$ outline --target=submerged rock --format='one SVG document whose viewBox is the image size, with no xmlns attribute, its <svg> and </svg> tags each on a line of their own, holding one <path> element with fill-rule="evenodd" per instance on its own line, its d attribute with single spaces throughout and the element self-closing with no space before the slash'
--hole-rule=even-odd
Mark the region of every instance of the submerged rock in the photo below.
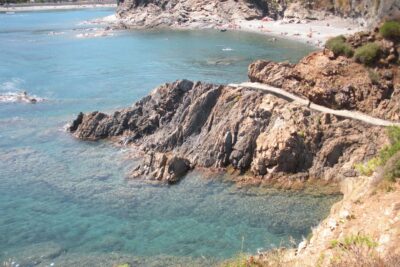
<svg viewBox="0 0 400 267">
<path fill-rule="evenodd" d="M 132 177 L 144 177 L 176 184 L 192 167 L 224 168 L 231 166 L 240 173 L 250 172 L 260 179 L 282 178 L 297 179 L 313 178 L 331 180 L 339 180 L 345 177 L 356 175 L 353 164 L 373 156 L 385 141 L 380 128 L 366 125 L 356 121 L 339 118 L 318 113 L 276 96 L 255 90 L 181 80 L 158 87 L 149 95 L 136 103 L 132 107 L 118 111 L 110 115 L 99 112 L 79 115 L 70 128 L 71 132 L 77 137 L 84 140 L 95 140 L 111 138 L 125 145 L 135 146 L 135 152 L 142 158 L 142 162 L 132 173 Z"/>
</svg>

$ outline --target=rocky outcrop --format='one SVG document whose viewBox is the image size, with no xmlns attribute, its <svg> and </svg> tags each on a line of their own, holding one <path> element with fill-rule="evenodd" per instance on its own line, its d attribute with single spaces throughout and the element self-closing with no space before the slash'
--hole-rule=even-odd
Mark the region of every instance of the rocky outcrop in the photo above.
<svg viewBox="0 0 400 267">
<path fill-rule="evenodd" d="M 380 59 L 375 66 L 371 67 L 364 66 L 353 59 L 342 56 L 335 57 L 329 50 L 315 52 L 305 57 L 296 64 L 271 62 L 266 60 L 258 60 L 249 66 L 248 76 L 252 82 L 258 82 L 281 88 L 298 95 L 306 97 L 314 103 L 336 109 L 356 110 L 384 119 L 399 121 L 400 83 L 400 75 L 397 63 L 399 44 L 381 38 L 375 31 L 371 33 L 358 33 L 347 38 L 347 42 L 355 49 L 368 42 L 374 42 L 380 45 Z"/>
<path fill-rule="evenodd" d="M 250 19 L 261 18 L 265 13 L 263 2 L 262 0 L 258 1 L 244 0 L 239 1 L 231 0 L 222 1 L 208 0 L 173 0 L 169 1 L 165 0 L 125 0 L 120 3 L 117 12 L 117 16 L 127 25 L 133 27 L 143 27 L 147 28 L 158 27 L 183 27 L 188 25 L 201 27 L 221 25 L 239 19 Z"/>
<path fill-rule="evenodd" d="M 385 19 L 392 19 L 400 17 L 400 3 L 396 0 L 384 0 L 380 1 L 370 0 L 344 0 L 340 1 L 334 0 L 313 1 L 295 0 L 289 0 L 285 1 L 279 0 L 194 0 L 120 0 L 118 3 L 117 15 L 123 25 L 130 27 L 142 27 L 146 28 L 161 27 L 212 27 L 225 25 L 240 20 L 260 19 L 266 15 L 274 19 L 284 18 L 289 19 L 322 19 L 329 15 L 336 15 L 348 18 L 358 19 L 361 24 L 368 25 L 374 25 Z"/>
<path fill-rule="evenodd" d="M 286 1 L 291 3 L 283 7 L 285 8 L 284 17 L 290 19 L 321 19 L 328 15 L 334 15 L 346 18 L 351 18 L 359 20 L 360 23 L 366 26 L 373 26 L 385 20 L 394 19 L 400 19 L 400 2 L 396 0 L 382 0 L 378 1 L 374 0 L 324 0 L 298 1 L 294 1 Z"/>
<path fill-rule="evenodd" d="M 98 112 L 80 114 L 71 125 L 70 130 L 76 137 L 86 140 L 96 140 L 110 138 L 133 148 L 136 153 L 141 155 L 142 162 L 134 171 L 132 176 L 164 181 L 175 184 L 186 172 L 195 167 L 224 168 L 231 166 L 239 173 L 250 172 L 259 179 L 306 179 L 310 178 L 332 180 L 337 180 L 356 175 L 353 165 L 374 155 L 385 141 L 385 137 L 381 135 L 381 129 L 356 122 L 318 113 L 273 95 L 245 88 L 237 89 L 230 87 L 183 80 L 158 87 L 148 96 L 136 103 L 133 107 L 118 111 L 110 115 Z"/>
</svg>

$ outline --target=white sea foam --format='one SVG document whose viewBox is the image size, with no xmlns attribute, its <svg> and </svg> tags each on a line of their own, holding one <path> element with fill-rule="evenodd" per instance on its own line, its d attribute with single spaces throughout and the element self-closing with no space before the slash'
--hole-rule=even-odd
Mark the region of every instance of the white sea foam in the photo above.
<svg viewBox="0 0 400 267">
<path fill-rule="evenodd" d="M 0 103 L 19 103 L 17 102 L 24 103 L 33 103 L 42 102 L 46 99 L 38 97 L 34 95 L 29 96 L 24 94 L 23 92 L 6 92 L 4 93 L 0 93 Z"/>
<path fill-rule="evenodd" d="M 62 31 L 60 32 L 52 31 L 47 34 L 53 36 L 56 35 L 62 35 L 66 33 Z"/>
<path fill-rule="evenodd" d="M 223 48 L 222 51 L 233 51 L 235 50 L 229 47 L 226 48 Z"/>
<path fill-rule="evenodd" d="M 94 28 L 90 28 L 85 30 L 87 32 L 83 32 L 76 35 L 77 38 L 91 38 L 102 37 L 113 36 L 112 30 L 102 29 Z"/>
<path fill-rule="evenodd" d="M 4 82 L 0 84 L 0 92 L 2 92 L 19 91 L 23 82 L 25 82 L 21 79 L 17 78 L 14 78 L 9 81 Z"/>
</svg>

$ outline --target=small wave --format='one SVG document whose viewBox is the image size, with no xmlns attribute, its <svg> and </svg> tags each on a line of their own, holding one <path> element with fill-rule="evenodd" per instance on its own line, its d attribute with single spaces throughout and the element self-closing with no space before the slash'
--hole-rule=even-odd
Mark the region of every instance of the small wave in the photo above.
<svg viewBox="0 0 400 267">
<path fill-rule="evenodd" d="M 38 97 L 34 95 L 30 96 L 28 95 L 24 92 L 8 92 L 0 94 L 0 103 L 33 103 L 42 102 L 46 99 Z"/>
<path fill-rule="evenodd" d="M 8 92 L 12 91 L 16 91 L 20 90 L 21 85 L 24 81 L 22 79 L 16 78 L 14 78 L 9 81 L 4 82 L 0 84 L 0 91 L 4 91 Z"/>
<path fill-rule="evenodd" d="M 61 35 L 65 34 L 65 32 L 61 32 L 52 31 L 48 32 L 48 35 L 52 36 Z"/>
<path fill-rule="evenodd" d="M 90 38 L 103 37 L 107 37 L 112 36 L 115 34 L 108 32 L 110 31 L 102 30 L 104 31 L 99 31 L 92 33 L 80 33 L 75 36 L 78 38 Z"/>
<path fill-rule="evenodd" d="M 227 47 L 228 48 L 223 48 L 222 51 L 234 51 L 234 49 Z"/>
<path fill-rule="evenodd" d="M 69 132 L 70 126 L 71 128 L 71 123 L 65 123 L 67 124 L 63 125 L 61 129 L 59 129 L 60 131 L 65 132 Z"/>
</svg>

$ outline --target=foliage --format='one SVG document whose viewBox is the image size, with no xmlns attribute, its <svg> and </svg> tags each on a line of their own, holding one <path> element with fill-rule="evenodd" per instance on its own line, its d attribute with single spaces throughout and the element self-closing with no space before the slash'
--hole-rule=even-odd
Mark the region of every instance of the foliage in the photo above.
<svg viewBox="0 0 400 267">
<path fill-rule="evenodd" d="M 355 56 L 356 61 L 357 61 L 366 65 L 371 65 L 375 63 L 379 57 L 380 52 L 380 48 L 378 44 L 374 43 L 368 43 L 356 49 L 354 56 Z"/>
<path fill-rule="evenodd" d="M 374 84 L 378 84 L 380 80 L 380 76 L 379 73 L 371 69 L 368 69 L 368 75 L 373 85 Z"/>
<path fill-rule="evenodd" d="M 358 170 L 360 174 L 369 176 L 381 166 L 383 170 L 383 175 L 386 180 L 391 181 L 395 181 L 395 179 L 400 177 L 400 128 L 392 126 L 387 128 L 387 133 L 391 144 L 383 148 L 380 152 L 378 157 L 373 158 L 364 164 L 356 164 L 355 166 L 356 170 Z"/>
<path fill-rule="evenodd" d="M 352 57 L 354 53 L 353 49 L 352 48 L 349 44 L 346 43 L 346 39 L 343 35 L 339 35 L 341 36 L 334 37 L 328 40 L 326 43 L 325 47 L 332 51 L 333 52 L 335 56 L 343 55 L 347 57 Z"/>
<path fill-rule="evenodd" d="M 372 240 L 372 238 L 368 236 L 364 235 L 354 235 L 343 238 L 343 241 L 333 240 L 331 242 L 331 247 L 334 248 L 338 247 L 339 248 L 346 250 L 350 249 L 353 246 L 365 246 L 370 249 L 373 248 L 377 247 L 378 243 Z"/>
<path fill-rule="evenodd" d="M 222 264 L 222 267 L 248 267 L 257 266 L 250 262 L 249 257 L 248 255 L 241 253 L 239 253 L 236 257 Z"/>
<path fill-rule="evenodd" d="M 386 39 L 395 40 L 399 40 L 400 38 L 400 22 L 396 21 L 387 21 L 381 26 L 379 31 L 382 36 Z"/>
<path fill-rule="evenodd" d="M 364 165 L 363 163 L 355 164 L 355 168 L 361 175 L 370 176 L 371 176 L 376 169 L 380 166 L 382 165 L 381 159 L 377 157 L 371 159 L 367 162 Z"/>
<path fill-rule="evenodd" d="M 329 265 L 329 267 L 357 267 L 355 266 L 372 267 L 379 266 L 392 267 L 399 266 L 400 260 L 400 255 L 389 255 L 384 258 L 381 257 L 376 253 L 375 248 L 379 245 L 370 237 L 365 235 L 361 235 L 357 235 L 349 236 L 344 238 L 343 241 L 333 240 L 331 242 L 331 246 L 333 249 L 333 256 Z"/>
</svg>

